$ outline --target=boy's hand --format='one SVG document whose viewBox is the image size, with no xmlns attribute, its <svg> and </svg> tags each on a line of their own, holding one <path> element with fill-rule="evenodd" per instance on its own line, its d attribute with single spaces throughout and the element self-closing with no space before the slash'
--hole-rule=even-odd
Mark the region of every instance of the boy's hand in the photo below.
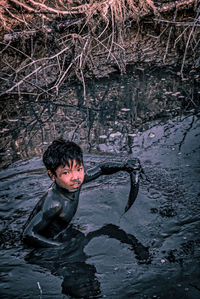
<svg viewBox="0 0 200 299">
<path fill-rule="evenodd" d="M 129 159 L 125 164 L 125 170 L 129 173 L 134 172 L 132 171 L 140 170 L 141 168 L 140 160 L 137 158 L 133 158 L 135 159 Z"/>
</svg>

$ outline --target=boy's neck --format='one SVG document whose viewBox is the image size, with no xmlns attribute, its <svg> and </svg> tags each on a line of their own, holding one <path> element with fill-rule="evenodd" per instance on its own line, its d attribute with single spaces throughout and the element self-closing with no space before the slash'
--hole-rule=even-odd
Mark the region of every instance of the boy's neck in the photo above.
<svg viewBox="0 0 200 299">
<path fill-rule="evenodd" d="M 79 188 L 75 190 L 72 191 L 65 188 L 64 188 L 58 184 L 59 183 L 54 182 L 55 188 L 65 196 L 70 197 L 74 198 L 73 197 L 73 194 L 77 191 L 78 191 Z"/>
</svg>

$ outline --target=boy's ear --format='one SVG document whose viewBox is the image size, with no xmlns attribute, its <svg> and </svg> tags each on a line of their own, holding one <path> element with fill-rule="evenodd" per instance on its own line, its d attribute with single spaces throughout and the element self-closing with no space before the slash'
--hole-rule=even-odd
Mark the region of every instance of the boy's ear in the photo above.
<svg viewBox="0 0 200 299">
<path fill-rule="evenodd" d="M 48 174 L 50 178 L 54 181 L 55 181 L 55 177 L 50 170 L 48 170 Z"/>
</svg>

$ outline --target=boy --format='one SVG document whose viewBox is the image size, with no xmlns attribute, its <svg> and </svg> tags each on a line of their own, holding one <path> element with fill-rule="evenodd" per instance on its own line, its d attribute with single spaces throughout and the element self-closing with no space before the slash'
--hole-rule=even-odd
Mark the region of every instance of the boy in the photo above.
<svg viewBox="0 0 200 299">
<path fill-rule="evenodd" d="M 63 243 L 56 241 L 56 236 L 67 227 L 75 214 L 78 206 L 80 192 L 82 184 L 92 181 L 102 175 L 107 175 L 115 173 L 119 171 L 136 172 L 140 170 L 140 164 L 138 159 L 129 160 L 121 163 L 107 162 L 103 163 L 92 169 L 85 171 L 83 163 L 83 154 L 81 149 L 75 142 L 66 141 L 63 139 L 56 140 L 48 147 L 43 156 L 43 162 L 47 169 L 49 175 L 54 182 L 46 194 L 39 200 L 25 225 L 23 235 L 23 240 L 35 246 L 45 247 L 58 246 Z"/>
</svg>

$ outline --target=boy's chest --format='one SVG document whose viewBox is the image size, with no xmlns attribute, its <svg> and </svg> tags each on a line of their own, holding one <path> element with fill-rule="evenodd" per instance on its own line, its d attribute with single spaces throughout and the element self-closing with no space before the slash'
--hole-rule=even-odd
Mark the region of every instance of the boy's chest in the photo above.
<svg viewBox="0 0 200 299">
<path fill-rule="evenodd" d="M 69 223 L 73 217 L 76 212 L 78 206 L 79 198 L 79 194 L 75 194 L 74 198 L 70 199 L 66 198 L 63 200 L 62 201 L 62 206 L 61 210 L 59 214 L 59 218 Z"/>
</svg>

